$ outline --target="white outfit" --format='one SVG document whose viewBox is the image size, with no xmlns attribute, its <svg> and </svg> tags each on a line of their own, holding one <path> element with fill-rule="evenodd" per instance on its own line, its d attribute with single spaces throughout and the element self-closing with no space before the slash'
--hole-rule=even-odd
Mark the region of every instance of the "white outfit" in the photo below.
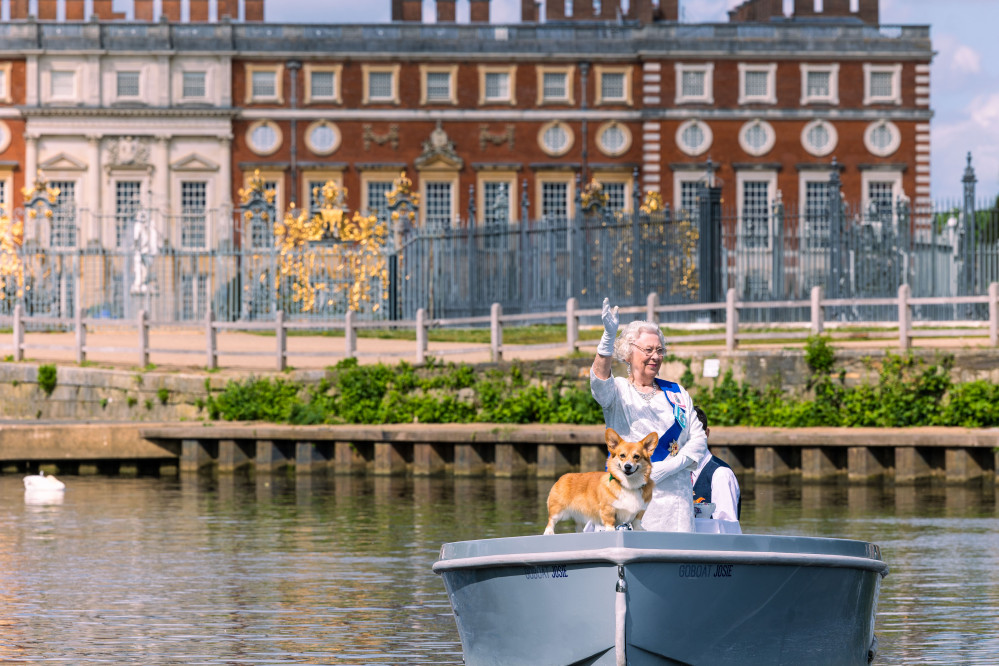
<svg viewBox="0 0 999 666">
<path fill-rule="evenodd" d="M 644 529 L 652 531 L 694 532 L 693 495 L 690 473 L 707 452 L 707 440 L 700 422 L 694 413 L 692 400 L 686 390 L 677 385 L 680 391 L 669 395 L 673 403 L 684 408 L 687 423 L 677 440 L 680 449 L 676 455 L 654 463 L 652 467 L 652 479 L 656 484 L 651 501 L 641 522 Z M 662 390 L 657 387 L 651 402 L 646 402 L 626 378 L 617 377 L 601 380 L 591 370 L 590 379 L 591 394 L 602 407 L 606 426 L 614 430 L 626 441 L 638 441 L 654 431 L 661 437 L 675 422 L 675 414 Z"/>
<path fill-rule="evenodd" d="M 726 467 L 718 467 L 711 478 L 711 502 L 715 504 L 715 511 L 711 514 L 711 519 L 734 521 L 738 521 L 738 504 L 741 492 L 734 472 Z M 710 451 L 704 456 L 691 476 L 692 485 L 695 484 L 702 470 L 712 457 L 713 457 Z"/>
</svg>

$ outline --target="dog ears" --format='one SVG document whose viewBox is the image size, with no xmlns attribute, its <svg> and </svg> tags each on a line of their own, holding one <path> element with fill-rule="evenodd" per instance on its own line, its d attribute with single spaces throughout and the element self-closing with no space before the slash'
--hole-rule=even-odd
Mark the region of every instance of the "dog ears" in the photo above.
<svg viewBox="0 0 999 666">
<path fill-rule="evenodd" d="M 650 456 L 654 451 L 656 449 L 659 442 L 658 434 L 654 431 L 642 439 L 641 443 L 648 452 Z"/>
<path fill-rule="evenodd" d="M 607 445 L 609 451 L 613 451 L 622 440 L 618 433 L 611 428 L 607 428 L 605 432 L 605 441 Z"/>
</svg>

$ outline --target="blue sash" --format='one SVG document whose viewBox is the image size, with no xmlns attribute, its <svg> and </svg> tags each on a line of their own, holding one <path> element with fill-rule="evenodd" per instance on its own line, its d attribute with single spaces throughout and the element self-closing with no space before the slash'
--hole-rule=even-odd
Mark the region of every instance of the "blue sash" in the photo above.
<svg viewBox="0 0 999 666">
<path fill-rule="evenodd" d="M 666 432 L 660 438 L 658 444 L 650 459 L 655 462 L 663 460 L 676 452 L 673 448 L 687 424 L 687 416 L 683 407 L 670 400 L 667 389 L 679 394 L 679 384 L 655 378 L 656 383 L 664 393 L 667 401 L 674 413 L 674 422 Z"/>
</svg>

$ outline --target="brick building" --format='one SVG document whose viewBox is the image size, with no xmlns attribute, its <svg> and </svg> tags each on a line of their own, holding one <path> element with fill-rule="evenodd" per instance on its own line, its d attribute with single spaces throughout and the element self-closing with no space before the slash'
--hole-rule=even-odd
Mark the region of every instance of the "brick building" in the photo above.
<svg viewBox="0 0 999 666">
<path fill-rule="evenodd" d="M 315 185 L 332 178 L 348 189 L 348 208 L 384 212 L 384 194 L 404 169 L 422 194 L 420 222 L 519 221 L 525 204 L 531 219 L 571 215 L 580 183 L 601 181 L 614 209 L 631 210 L 635 192 L 658 191 L 674 211 L 691 207 L 697 183 L 708 177 L 721 186 L 723 201 L 742 217 L 766 209 L 777 196 L 805 209 L 825 193 L 822 186 L 838 168 L 848 200 L 878 204 L 904 195 L 920 205 L 929 198 L 929 68 L 933 53 L 927 26 L 879 26 L 877 0 L 825 0 L 822 13 L 811 0 L 795 0 L 793 15 L 784 17 L 782 0 L 750 0 L 730 12 L 728 24 L 678 23 L 676 0 L 632 0 L 625 11 L 615 0 L 536 3 L 524 0 L 520 24 L 491 24 L 488 0 L 469 0 L 469 23 L 456 23 L 456 0 L 438 0 L 436 23 L 424 24 L 420 0 L 391 0 L 392 23 L 373 25 L 338 24 L 333 14 L 312 25 L 263 24 L 263 0 L 137 0 L 129 18 L 111 12 L 111 0 L 93 0 L 94 20 L 83 21 L 83 0 L 38 0 L 38 21 L 27 16 L 27 0 L 13 1 L 10 20 L 0 23 L 0 198 L 5 206 L 22 206 L 21 186 L 34 186 L 37 169 L 61 188 L 62 211 L 51 229 L 35 231 L 38 241 L 66 247 L 123 246 L 136 209 L 149 208 L 162 235 L 173 247 L 198 250 L 241 239 L 232 229 L 238 192 L 257 169 L 277 192 L 279 205 L 306 204 Z"/>
</svg>

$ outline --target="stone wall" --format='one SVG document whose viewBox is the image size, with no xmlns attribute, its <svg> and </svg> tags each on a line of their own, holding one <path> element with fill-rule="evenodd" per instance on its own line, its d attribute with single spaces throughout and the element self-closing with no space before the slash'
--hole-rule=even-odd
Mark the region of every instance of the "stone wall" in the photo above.
<svg viewBox="0 0 999 666">
<path fill-rule="evenodd" d="M 107 369 L 66 365 L 57 367 L 57 384 L 49 395 L 38 384 L 38 365 L 30 363 L 0 363 L 0 418 L 19 420 L 136 421 L 159 422 L 204 420 L 206 416 L 203 406 L 209 391 L 221 391 L 230 380 L 244 380 L 250 377 L 280 377 L 290 381 L 314 384 L 327 375 L 326 371 L 314 370 L 283 373 L 226 371 L 214 372 L 172 372 Z M 730 354 L 684 354 L 665 363 L 660 376 L 678 381 L 689 365 L 698 386 L 709 386 L 717 380 L 703 377 L 706 359 L 718 359 L 721 378 L 730 368 L 735 379 L 762 387 L 775 380 L 792 393 L 803 391 L 810 373 L 801 350 L 788 349 L 775 351 L 740 351 Z M 584 388 L 588 385 L 590 357 L 580 357 L 516 363 L 531 381 L 549 386 L 560 380 Z M 984 379 L 999 383 L 999 350 L 971 349 L 953 351 L 954 364 L 950 374 L 956 383 Z M 836 371 L 844 370 L 846 384 L 875 383 L 884 350 L 836 350 Z M 917 349 L 914 354 L 931 364 L 940 361 L 940 352 Z M 508 371 L 515 362 L 476 366 L 483 371 L 497 368 Z M 615 362 L 614 373 L 623 374 L 626 368 Z"/>
</svg>

